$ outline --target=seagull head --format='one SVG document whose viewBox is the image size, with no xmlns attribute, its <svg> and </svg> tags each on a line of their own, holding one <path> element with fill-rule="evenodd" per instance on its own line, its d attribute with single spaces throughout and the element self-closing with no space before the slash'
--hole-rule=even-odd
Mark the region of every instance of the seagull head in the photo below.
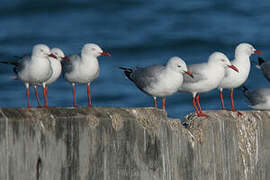
<svg viewBox="0 0 270 180">
<path fill-rule="evenodd" d="M 213 63 L 217 65 L 223 66 L 224 68 L 228 68 L 227 67 L 232 69 L 237 72 L 239 72 L 238 68 L 231 64 L 231 63 L 225 54 L 224 54 L 220 52 L 216 52 L 212 53 L 209 57 L 208 63 L 209 61 L 209 63 Z"/>
<path fill-rule="evenodd" d="M 105 52 L 97 45 L 92 43 L 88 43 L 84 45 L 82 49 L 82 55 L 93 56 L 93 57 L 97 57 L 101 55 L 108 56 L 110 56 L 110 54 L 106 52 Z"/>
<path fill-rule="evenodd" d="M 188 71 L 185 61 L 179 57 L 175 57 L 177 56 L 170 58 L 167 64 L 167 67 L 174 71 L 178 72 L 182 74 L 185 73 L 190 76 L 193 77 L 192 73 L 189 71 Z"/>
<path fill-rule="evenodd" d="M 47 45 L 43 44 L 38 44 L 34 46 L 32 52 L 32 56 L 47 58 L 48 57 L 52 57 L 56 59 L 57 57 L 53 54 L 50 52 L 50 48 Z"/>
<path fill-rule="evenodd" d="M 261 54 L 261 51 L 258 50 L 254 48 L 251 44 L 247 43 L 241 43 L 236 47 L 235 52 L 235 57 L 237 58 L 241 58 L 241 57 L 246 55 L 247 56 L 251 56 L 253 54 Z"/>
<path fill-rule="evenodd" d="M 57 58 L 56 59 L 60 61 L 64 60 L 68 61 L 68 58 L 67 58 L 62 50 L 58 48 L 53 48 L 52 50 L 51 48 L 51 53 L 55 55 Z"/>
</svg>

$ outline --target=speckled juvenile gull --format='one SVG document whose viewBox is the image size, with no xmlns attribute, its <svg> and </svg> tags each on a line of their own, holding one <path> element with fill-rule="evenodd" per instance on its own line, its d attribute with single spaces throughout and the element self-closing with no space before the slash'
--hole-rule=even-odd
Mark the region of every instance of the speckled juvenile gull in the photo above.
<svg viewBox="0 0 270 180">
<path fill-rule="evenodd" d="M 88 90 L 87 88 L 88 96 L 88 107 L 92 107 L 90 92 L 90 83 L 96 79 L 98 77 L 99 73 L 99 65 L 97 57 L 101 55 L 110 56 L 110 54 L 106 52 L 105 52 L 97 45 L 92 43 L 88 43 L 83 46 L 81 53 L 81 56 L 76 54 L 69 56 L 69 62 L 64 64 L 63 71 L 64 69 L 64 77 L 67 81 L 71 83 L 73 88 L 73 103 L 74 107 L 76 107 L 75 84 L 78 83 L 87 84 Z"/>
<path fill-rule="evenodd" d="M 183 73 L 185 73 L 192 77 L 191 71 L 188 71 L 185 62 L 181 58 L 177 57 L 171 57 L 167 63 L 166 66 L 162 65 L 154 65 L 142 68 L 138 67 L 134 69 L 120 67 L 120 69 L 124 70 L 125 74 L 140 90 L 149 95 L 153 97 L 155 106 L 157 109 L 157 105 L 156 98 L 161 97 L 163 98 L 162 103 L 163 110 L 165 110 L 165 97 L 169 96 L 175 93 L 179 89 L 182 84 L 183 80 Z"/>
<path fill-rule="evenodd" d="M 223 100 L 223 94 L 222 92 L 224 88 L 232 90 L 231 91 L 231 99 L 232 111 L 236 111 L 233 100 L 233 89 L 238 87 L 242 85 L 247 79 L 250 71 L 250 56 L 255 53 L 260 54 L 262 53 L 258 50 L 257 50 L 251 45 L 247 43 L 241 43 L 236 47 L 235 52 L 235 58 L 231 63 L 238 68 L 239 72 L 236 72 L 230 69 L 227 69 L 225 75 L 218 88 L 220 92 L 220 97 L 223 111 L 225 108 Z M 238 114 L 242 114 L 238 111 L 237 110 Z"/>
<path fill-rule="evenodd" d="M 245 87 L 243 87 L 243 90 L 244 94 L 248 99 L 250 103 L 252 108 L 262 110 L 270 110 L 270 88 L 261 88 L 250 90 L 249 90 Z"/>
<path fill-rule="evenodd" d="M 187 76 L 184 76 L 184 81 L 182 85 L 179 89 L 179 92 L 187 92 L 192 93 L 193 97 L 193 105 L 195 109 L 198 116 L 203 116 L 208 117 L 208 115 L 202 112 L 199 101 L 199 93 L 206 92 L 207 92 L 218 87 L 225 74 L 225 69 L 229 67 L 235 71 L 239 71 L 238 70 L 235 66 L 231 65 L 231 63 L 228 59 L 223 53 L 219 52 L 215 52 L 210 55 L 207 63 L 205 63 L 189 65 L 188 68 L 192 73 L 194 77 L 195 78 L 191 78 Z M 198 108 L 197 108 L 195 100 L 195 96 L 197 102 Z"/>
</svg>

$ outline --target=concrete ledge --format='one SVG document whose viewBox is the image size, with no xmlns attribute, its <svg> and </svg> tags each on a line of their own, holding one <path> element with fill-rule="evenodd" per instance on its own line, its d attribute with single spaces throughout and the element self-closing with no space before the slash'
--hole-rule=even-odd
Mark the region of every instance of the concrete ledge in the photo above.
<svg viewBox="0 0 270 180">
<path fill-rule="evenodd" d="M 0 109 L 0 179 L 17 180 L 74 180 L 124 180 L 128 179 L 137 180 L 162 180 L 180 180 L 239 179 L 268 179 L 270 175 L 270 124 L 270 113 L 255 111 L 244 112 L 244 116 L 239 116 L 235 113 L 224 111 L 217 111 L 207 112 L 212 117 L 208 119 L 196 117 L 192 114 L 187 116 L 185 123 L 187 128 L 183 127 L 180 120 L 168 118 L 165 112 L 149 108 L 100 108 L 66 108 L 34 109 L 4 108 Z"/>
</svg>

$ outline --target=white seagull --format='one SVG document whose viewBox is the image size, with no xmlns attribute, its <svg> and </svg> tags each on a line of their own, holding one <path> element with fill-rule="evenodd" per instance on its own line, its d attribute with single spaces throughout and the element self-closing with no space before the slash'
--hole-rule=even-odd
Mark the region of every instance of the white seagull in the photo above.
<svg viewBox="0 0 270 180">
<path fill-rule="evenodd" d="M 38 99 L 37 90 L 37 86 L 42 84 L 43 86 L 44 101 L 46 102 L 47 100 L 46 92 L 45 87 L 45 82 L 50 78 L 52 74 L 52 70 L 50 62 L 48 58 L 49 57 L 57 58 L 50 51 L 49 47 L 46 45 L 42 44 L 38 44 L 33 47 L 32 54 L 31 56 L 26 56 L 21 59 L 17 62 L 2 62 L 0 63 L 11 64 L 15 66 L 13 70 L 17 76 L 13 79 L 18 79 L 24 82 L 25 85 L 27 90 L 27 107 L 30 108 L 30 95 L 29 86 L 32 85 L 35 87 L 35 91 L 37 99 Z"/>
<path fill-rule="evenodd" d="M 62 50 L 58 48 L 53 48 L 52 50 L 51 48 L 51 53 L 57 58 L 49 57 L 49 59 L 52 69 L 52 74 L 50 78 L 45 82 L 46 86 L 45 87 L 45 92 L 47 96 L 47 92 L 48 86 L 49 85 L 56 81 L 59 77 L 61 75 L 62 69 L 61 61 L 64 60 L 68 61 L 68 58 L 67 58 Z M 45 102 L 44 103 L 44 107 L 48 107 L 48 105 L 47 101 Z"/>
<path fill-rule="evenodd" d="M 69 59 L 69 63 L 64 64 L 63 71 L 64 69 L 64 77 L 67 81 L 71 83 L 73 88 L 73 107 L 77 107 L 76 101 L 75 90 L 75 84 L 78 83 L 87 84 L 88 88 L 87 90 L 88 94 L 88 107 L 92 107 L 90 92 L 90 83 L 98 77 L 99 73 L 99 65 L 97 57 L 101 55 L 110 56 L 110 54 L 106 52 L 104 52 L 98 45 L 91 43 L 89 43 L 84 45 L 81 52 L 81 56 L 74 54 L 76 55 L 72 55 L 67 59 Z"/>
<path fill-rule="evenodd" d="M 218 87 L 218 88 L 220 92 L 220 97 L 223 111 L 225 108 L 223 100 L 223 94 L 222 92 L 224 88 L 229 89 L 231 89 L 231 94 L 230 94 L 232 109 L 230 110 L 235 111 L 236 111 L 235 106 L 234 108 L 233 93 L 233 89 L 238 87 L 242 85 L 247 79 L 250 71 L 250 56 L 255 53 L 260 54 L 262 53 L 258 50 L 257 50 L 251 45 L 247 43 L 241 43 L 236 47 L 235 52 L 235 59 L 230 63 L 233 65 L 237 67 L 239 71 L 240 72 L 236 72 L 230 69 L 227 69 L 224 77 Z M 237 111 L 240 116 L 242 114 L 238 111 Z"/>
<path fill-rule="evenodd" d="M 188 68 L 192 73 L 194 77 L 195 78 L 191 78 L 188 76 L 184 76 L 184 81 L 182 85 L 179 89 L 180 92 L 187 92 L 192 93 L 193 97 L 193 105 L 195 109 L 198 116 L 202 116 L 209 117 L 208 115 L 202 112 L 199 101 L 199 93 L 206 92 L 207 92 L 218 87 L 225 74 L 225 69 L 228 67 L 232 69 L 237 72 L 238 70 L 235 66 L 231 65 L 231 63 L 227 57 L 223 53 L 219 52 L 215 52 L 210 55 L 207 63 L 205 63 L 189 65 Z M 198 105 L 198 109 L 195 101 L 195 97 Z"/>
<path fill-rule="evenodd" d="M 134 69 L 120 67 L 120 69 L 124 70 L 125 75 L 142 91 L 147 94 L 153 97 L 154 101 L 155 108 L 157 108 L 157 104 L 156 97 L 163 97 L 162 103 L 162 107 L 165 111 L 165 97 L 169 96 L 175 93 L 179 89 L 183 82 L 183 72 L 191 76 L 192 76 L 191 72 L 187 70 L 187 67 L 185 63 L 181 58 L 177 57 L 171 57 L 165 66 L 161 65 L 154 65 L 142 68 L 138 67 Z"/>
</svg>

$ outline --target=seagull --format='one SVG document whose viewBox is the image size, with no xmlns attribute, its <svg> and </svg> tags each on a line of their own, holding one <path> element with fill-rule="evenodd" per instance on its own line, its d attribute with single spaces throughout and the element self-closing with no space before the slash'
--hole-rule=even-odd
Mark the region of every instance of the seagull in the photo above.
<svg viewBox="0 0 270 180">
<path fill-rule="evenodd" d="M 46 103 L 47 99 L 45 88 L 45 81 L 46 81 L 51 77 L 52 73 L 52 69 L 48 57 L 51 57 L 56 58 L 56 56 L 51 53 L 49 47 L 46 45 L 42 44 L 38 44 L 33 47 L 31 56 L 25 56 L 17 62 L 1 62 L 1 63 L 14 65 L 15 66 L 13 70 L 15 74 L 16 75 L 14 79 L 18 79 L 25 83 L 25 87 L 26 85 L 27 101 L 27 107 L 31 109 L 30 102 L 30 95 L 29 86 L 32 85 L 34 86 L 37 99 L 38 99 L 37 88 L 37 86 L 42 84 L 43 85 L 43 89 L 44 99 Z"/>
<path fill-rule="evenodd" d="M 73 92 L 73 107 L 77 107 L 76 101 L 75 90 L 75 84 L 78 83 L 87 84 L 88 90 L 87 88 L 88 96 L 88 107 L 92 107 L 90 92 L 90 83 L 93 81 L 98 77 L 99 73 L 99 65 L 97 57 L 101 55 L 107 56 L 111 56 L 110 55 L 109 53 L 103 51 L 98 45 L 92 43 L 88 43 L 83 46 L 81 53 L 81 56 L 80 56 L 76 54 L 72 55 L 68 58 L 70 62 L 69 63 L 65 63 L 63 68 L 64 74 L 64 78 L 69 82 L 72 84 Z"/>
<path fill-rule="evenodd" d="M 50 78 L 45 82 L 46 86 L 45 87 L 45 92 L 47 96 L 47 92 L 48 86 L 49 85 L 56 81 L 59 77 L 61 75 L 62 69 L 61 61 L 64 60 L 68 61 L 68 59 L 64 54 L 62 50 L 58 48 L 53 48 L 52 50 L 51 48 L 51 53 L 56 56 L 56 58 L 50 57 L 49 58 L 50 63 L 52 68 L 52 74 Z M 44 107 L 48 107 L 48 104 L 46 100 L 44 103 Z"/>
<path fill-rule="evenodd" d="M 208 118 L 209 116 L 206 114 L 202 112 L 199 101 L 199 93 L 206 92 L 207 92 L 218 87 L 225 74 L 225 70 L 226 68 L 230 68 L 237 72 L 238 70 L 235 66 L 231 65 L 231 63 L 228 59 L 223 53 L 219 52 L 215 52 L 210 55 L 207 63 L 205 63 L 189 65 L 188 68 L 192 73 L 194 77 L 195 78 L 191 78 L 188 76 L 184 76 L 184 81 L 182 85 L 179 89 L 178 91 L 181 92 L 187 92 L 192 93 L 193 97 L 193 105 L 197 114 L 197 116 L 203 116 Z M 195 97 L 198 105 L 198 109 L 195 101 Z"/>
<path fill-rule="evenodd" d="M 268 81 L 270 81 L 270 61 L 266 61 L 261 57 L 259 57 L 258 60 L 258 65 L 255 67 L 258 67 L 263 73 L 263 74 Z"/>
<path fill-rule="evenodd" d="M 222 92 L 224 88 L 229 89 L 231 89 L 231 93 L 230 95 L 231 99 L 232 111 L 238 112 L 239 116 L 241 113 L 235 109 L 234 105 L 233 96 L 233 89 L 238 87 L 242 85 L 247 79 L 250 71 L 250 61 L 249 57 L 253 54 L 255 53 L 257 54 L 261 54 L 261 51 L 257 50 L 251 45 L 247 43 L 241 43 L 236 47 L 235 52 L 235 59 L 230 63 L 233 65 L 237 67 L 239 71 L 240 72 L 236 72 L 230 69 L 227 69 L 225 75 L 223 79 L 219 85 L 218 88 L 220 92 L 220 97 L 223 111 L 225 108 L 223 100 L 223 94 Z"/>
<path fill-rule="evenodd" d="M 248 99 L 250 103 L 252 108 L 262 110 L 270 110 L 270 88 L 260 88 L 252 90 L 248 90 L 244 85 L 242 89 L 244 93 L 244 94 Z"/>
<path fill-rule="evenodd" d="M 185 63 L 181 58 L 177 57 L 171 57 L 167 63 L 166 66 L 162 65 L 154 65 L 146 67 L 138 67 L 133 69 L 122 67 L 119 68 L 125 71 L 124 72 L 128 79 L 132 81 L 140 90 L 149 95 L 153 97 L 154 103 L 155 108 L 157 108 L 157 104 L 156 97 L 163 97 L 162 103 L 162 107 L 165 111 L 165 97 L 169 96 L 175 93 L 179 89 L 182 84 L 183 80 L 183 73 L 185 73 L 192 77 L 192 72 L 188 71 Z"/>
</svg>

